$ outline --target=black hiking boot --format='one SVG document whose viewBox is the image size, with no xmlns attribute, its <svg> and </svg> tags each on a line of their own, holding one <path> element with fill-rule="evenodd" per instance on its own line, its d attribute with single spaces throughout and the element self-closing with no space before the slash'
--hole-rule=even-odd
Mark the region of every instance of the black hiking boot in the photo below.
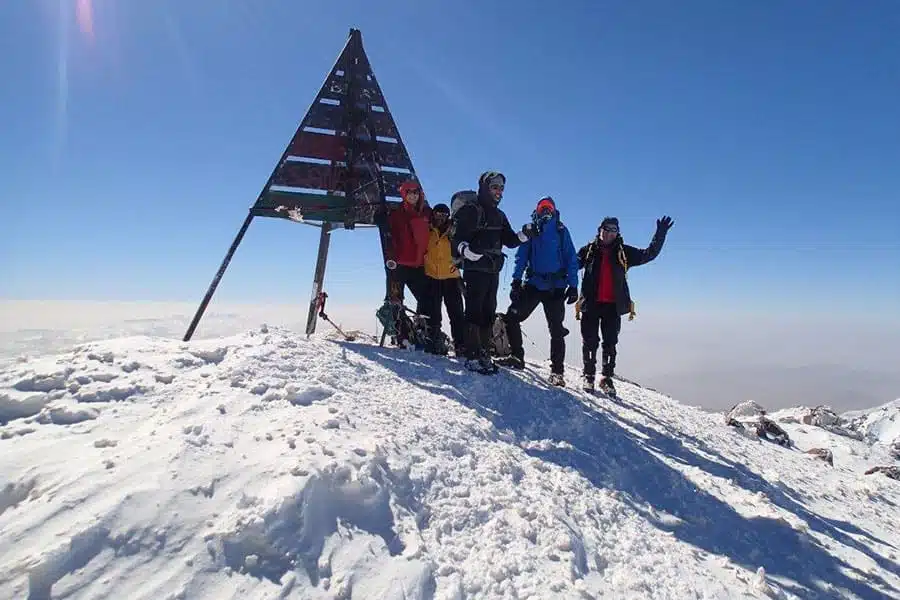
<svg viewBox="0 0 900 600">
<path fill-rule="evenodd" d="M 595 378 L 593 373 L 584 373 L 582 376 L 582 388 L 584 391 L 592 393 L 595 392 Z"/>
<path fill-rule="evenodd" d="M 495 361 L 500 365 L 511 369 L 518 370 L 523 370 L 525 367 L 524 357 L 512 354 Z"/>
<path fill-rule="evenodd" d="M 614 386 L 612 377 L 603 376 L 600 381 L 599 387 L 602 392 L 608 395 L 612 396 L 616 396 L 616 390 Z"/>
</svg>

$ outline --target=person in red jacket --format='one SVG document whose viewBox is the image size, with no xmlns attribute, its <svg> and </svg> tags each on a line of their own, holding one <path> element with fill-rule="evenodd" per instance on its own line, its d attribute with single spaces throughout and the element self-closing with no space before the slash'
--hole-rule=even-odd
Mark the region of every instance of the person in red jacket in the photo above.
<svg viewBox="0 0 900 600">
<path fill-rule="evenodd" d="M 408 288 L 417 301 L 416 312 L 423 315 L 430 315 L 431 306 L 429 294 L 429 282 L 424 270 L 425 256 L 428 248 L 431 211 L 418 182 L 411 180 L 403 183 L 399 189 L 402 199 L 401 203 L 376 212 L 375 219 L 377 224 L 386 223 L 390 230 L 395 260 L 397 264 L 394 274 L 395 281 L 400 284 L 400 301 L 404 299 L 404 288 Z"/>
<path fill-rule="evenodd" d="M 633 313 L 633 305 L 625 274 L 629 268 L 645 264 L 655 259 L 662 249 L 668 231 L 673 225 L 672 218 L 665 216 L 658 220 L 655 234 L 648 248 L 640 249 L 623 243 L 617 217 L 606 217 L 600 224 L 596 238 L 577 252 L 579 267 L 584 269 L 581 293 L 581 326 L 583 357 L 583 389 L 593 392 L 596 369 L 596 354 L 602 338 L 601 390 L 615 395 L 613 379 L 616 363 L 618 337 L 620 332 L 622 315 Z"/>
</svg>

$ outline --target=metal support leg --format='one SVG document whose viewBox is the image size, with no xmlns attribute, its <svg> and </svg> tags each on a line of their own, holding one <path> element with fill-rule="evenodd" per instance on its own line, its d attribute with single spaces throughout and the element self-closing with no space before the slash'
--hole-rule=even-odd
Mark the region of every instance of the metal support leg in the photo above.
<svg viewBox="0 0 900 600">
<path fill-rule="evenodd" d="M 307 337 L 315 332 L 318 314 L 318 308 L 317 304 L 318 298 L 323 286 L 327 257 L 330 241 L 330 232 L 332 228 L 332 224 L 326 221 L 321 224 L 320 237 L 312 291 L 311 296 L 306 331 Z"/>
<path fill-rule="evenodd" d="M 250 212 L 233 241 L 225 257 L 213 279 L 182 340 L 186 342 L 190 340 L 212 297 L 232 258 L 249 227 L 254 216 Z"/>
</svg>

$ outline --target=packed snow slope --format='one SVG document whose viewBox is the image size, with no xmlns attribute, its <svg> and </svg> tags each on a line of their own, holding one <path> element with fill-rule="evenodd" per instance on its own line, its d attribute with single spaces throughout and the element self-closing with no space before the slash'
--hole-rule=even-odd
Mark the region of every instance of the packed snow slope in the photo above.
<svg viewBox="0 0 900 600">
<path fill-rule="evenodd" d="M 797 423 L 784 424 L 797 446 L 788 448 L 742 434 L 722 418 L 622 381 L 616 400 L 546 386 L 543 366 L 489 376 L 471 375 L 457 361 L 363 343 L 338 342 L 264 327 L 239 336 L 187 343 L 144 336 L 85 344 L 66 354 L 23 360 L 0 373 L 0 598 L 155 599 L 369 598 L 392 599 L 533 598 L 900 598 L 900 483 L 880 473 L 863 474 L 870 465 L 891 463 L 886 448 Z M 803 451 L 814 443 L 833 450 L 833 466 Z"/>
</svg>

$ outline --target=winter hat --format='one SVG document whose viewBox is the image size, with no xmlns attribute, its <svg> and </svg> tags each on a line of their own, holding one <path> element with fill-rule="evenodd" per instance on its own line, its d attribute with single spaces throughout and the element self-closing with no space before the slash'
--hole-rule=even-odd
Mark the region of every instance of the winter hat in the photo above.
<svg viewBox="0 0 900 600">
<path fill-rule="evenodd" d="M 617 234 L 619 231 L 619 220 L 615 217 L 605 217 L 598 228 L 598 234 L 607 226 L 614 227 Z"/>
<path fill-rule="evenodd" d="M 492 185 L 504 185 L 505 187 L 506 177 L 502 173 L 493 171 L 485 171 L 479 178 L 479 187 L 489 187 Z"/>
<path fill-rule="evenodd" d="M 442 203 L 437 203 L 432 209 L 432 213 L 440 213 L 448 215 L 450 214 L 450 208 L 446 204 Z"/>
<path fill-rule="evenodd" d="M 408 192 L 413 191 L 419 191 L 421 194 L 421 189 L 419 183 L 413 180 L 407 180 L 400 186 L 399 191 L 402 198 L 405 198 Z"/>
</svg>

